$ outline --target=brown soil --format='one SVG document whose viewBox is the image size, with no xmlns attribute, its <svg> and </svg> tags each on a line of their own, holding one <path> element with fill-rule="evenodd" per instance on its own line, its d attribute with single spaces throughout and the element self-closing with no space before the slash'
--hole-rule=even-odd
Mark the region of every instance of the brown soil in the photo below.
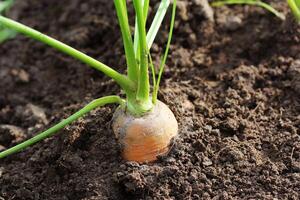
<svg viewBox="0 0 300 200">
<path fill-rule="evenodd" d="M 50 138 L 18 154 L 9 157 L 0 161 L 0 199 L 49 199 L 53 200 L 72 199 L 262 199 L 300 199 L 300 66 L 299 27 L 289 18 L 284 23 L 260 8 L 248 7 L 226 7 L 215 9 L 214 22 L 210 12 L 203 5 L 203 1 L 180 1 L 174 40 L 159 98 L 170 106 L 180 123 L 180 136 L 168 155 L 151 164 L 145 165 L 123 161 L 120 156 L 119 147 L 111 131 L 110 122 L 115 106 L 108 106 L 97 110 Z M 47 128 L 80 108 L 92 99 L 110 94 L 121 93 L 116 84 L 100 73 L 42 44 L 20 35 L 15 39 L 0 45 L 0 149 L 7 148 Z M 124 71 L 124 60 L 122 44 L 112 2 L 107 0 L 90 0 L 85 2 L 77 0 L 19 0 L 11 13 L 11 17 L 40 30 L 73 46 L 104 62 L 120 71 Z M 165 31 L 154 47 L 153 53 L 156 63 L 159 59 L 159 53 L 166 39 Z M 284 1 L 274 1 L 274 5 L 283 12 L 289 12 Z"/>
</svg>

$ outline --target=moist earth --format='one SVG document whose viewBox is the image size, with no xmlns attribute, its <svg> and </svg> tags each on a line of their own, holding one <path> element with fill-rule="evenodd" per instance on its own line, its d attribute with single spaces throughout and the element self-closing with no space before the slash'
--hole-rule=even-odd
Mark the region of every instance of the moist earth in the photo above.
<svg viewBox="0 0 300 200">
<path fill-rule="evenodd" d="M 262 9 L 248 6 L 237 6 L 212 9 L 205 0 L 178 1 L 178 10 L 173 42 L 158 99 L 168 104 L 179 122 L 179 138 L 174 142 L 168 155 L 159 158 L 157 162 L 145 164 L 124 161 L 120 156 L 120 148 L 111 130 L 111 119 L 116 106 L 108 106 L 98 109 L 64 129 L 54 136 L 20 153 L 11 156 L 0 161 L 0 199 L 43 199 L 47 200 L 80 199 L 226 199 L 300 199 L 300 61 L 300 29 L 289 14 L 284 22 Z M 99 72 L 38 42 L 19 35 L 14 39 L 0 45 L 0 150 L 10 147 L 53 125 L 77 110 L 93 99 L 111 94 L 122 94 L 116 84 Z M 69 44 L 115 68 L 121 72 L 125 72 L 125 63 L 122 43 L 112 1 L 104 0 L 81 1 L 77 0 L 24 0 L 17 1 L 9 16 Z M 157 66 L 166 41 L 168 27 L 166 22 L 152 50 L 154 62 Z M 272 5 L 286 15 L 289 11 L 285 1 L 273 1 Z M 152 7 L 156 7 L 158 1 L 151 1 Z"/>
</svg>

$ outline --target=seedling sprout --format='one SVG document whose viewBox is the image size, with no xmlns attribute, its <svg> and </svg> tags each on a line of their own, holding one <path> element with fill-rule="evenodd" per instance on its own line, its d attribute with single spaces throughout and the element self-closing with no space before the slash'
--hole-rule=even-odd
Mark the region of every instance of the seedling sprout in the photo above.
<svg viewBox="0 0 300 200">
<path fill-rule="evenodd" d="M 21 33 L 50 46 L 80 61 L 112 78 L 119 85 L 126 95 L 126 100 L 114 95 L 100 98 L 93 101 L 80 110 L 51 128 L 24 142 L 0 153 L 0 159 L 20 151 L 54 134 L 58 131 L 94 109 L 107 104 L 119 104 L 120 106 L 114 116 L 113 128 L 116 135 L 124 147 L 123 154 L 124 158 L 128 160 L 134 160 L 140 162 L 148 162 L 156 159 L 156 156 L 165 153 L 170 142 L 177 134 L 177 122 L 171 111 L 161 102 L 157 100 L 158 90 L 169 50 L 173 33 L 176 9 L 176 0 L 173 1 L 172 16 L 170 26 L 169 35 L 164 54 L 160 62 L 158 77 L 156 74 L 150 53 L 150 49 L 161 25 L 170 4 L 170 0 L 162 0 L 147 34 L 146 23 L 148 16 L 149 0 L 133 0 L 133 4 L 136 16 L 134 40 L 133 40 L 128 18 L 126 1 L 114 0 L 114 3 L 122 35 L 126 59 L 127 69 L 127 74 L 121 74 L 112 68 L 93 58 L 57 40 L 39 32 L 27 26 L 0 15 L 0 25 L 14 31 Z M 146 121 L 153 116 L 156 116 L 161 127 L 149 127 L 154 126 L 151 121 Z M 149 64 L 152 71 L 152 93 L 149 78 Z M 134 143 L 129 145 L 134 134 Z M 135 149 L 140 149 L 141 151 L 137 153 Z M 145 124 L 140 124 L 142 120 Z M 123 121 L 119 121 L 122 117 Z M 155 131 L 152 133 L 150 129 Z M 164 132 L 160 133 L 161 129 Z"/>
</svg>

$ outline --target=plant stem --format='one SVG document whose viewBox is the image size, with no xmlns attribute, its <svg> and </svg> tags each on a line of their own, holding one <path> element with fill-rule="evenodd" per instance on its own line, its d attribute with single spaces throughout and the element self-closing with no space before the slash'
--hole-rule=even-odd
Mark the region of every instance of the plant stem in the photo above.
<svg viewBox="0 0 300 200">
<path fill-rule="evenodd" d="M 0 159 L 6 157 L 10 155 L 18 152 L 46 138 L 51 136 L 61 129 L 63 128 L 92 110 L 100 106 L 103 106 L 107 104 L 113 103 L 117 103 L 123 106 L 125 102 L 118 96 L 108 96 L 106 97 L 100 98 L 93 101 L 80 110 L 61 122 L 52 127 L 45 131 L 26 141 L 13 147 L 2 152 L 0 152 Z"/>
<path fill-rule="evenodd" d="M 134 43 L 134 50 L 136 55 L 136 59 L 139 60 L 140 55 L 139 44 L 139 33 L 137 17 L 135 19 L 135 26 Z M 148 16 L 148 13 L 150 1 L 148 0 L 142 0 L 143 11 L 145 23 L 146 24 Z"/>
<path fill-rule="evenodd" d="M 124 46 L 127 64 L 128 77 L 132 80 L 132 81 L 137 83 L 138 80 L 139 70 L 135 57 L 135 53 L 134 51 L 130 28 L 128 20 L 128 16 L 127 12 L 126 1 L 120 0 L 114 0 L 114 2 L 116 9 L 119 23 L 121 30 Z"/>
<path fill-rule="evenodd" d="M 29 27 L 15 21 L 2 16 L 0 16 L 0 24 L 1 24 L 16 31 L 24 34 L 30 37 L 46 44 L 60 51 L 77 59 L 102 72 L 113 79 L 126 91 L 134 90 L 135 88 L 135 84 L 129 79 L 125 76 L 119 73 L 106 65 L 79 51 L 59 41 L 41 33 Z"/>
<path fill-rule="evenodd" d="M 229 5 L 242 4 L 255 5 L 263 8 L 274 14 L 276 16 L 282 20 L 285 20 L 285 16 L 281 13 L 268 4 L 258 0 L 224 0 L 222 1 L 218 1 L 212 2 L 211 6 L 218 6 Z"/>
<path fill-rule="evenodd" d="M 289 6 L 295 18 L 299 23 L 300 21 L 300 7 L 299 9 L 298 4 L 300 4 L 300 1 L 297 1 L 297 2 L 293 0 L 287 0 Z"/>
<path fill-rule="evenodd" d="M 147 34 L 147 40 L 148 48 L 150 49 L 158 32 L 159 28 L 160 28 L 164 18 L 165 18 L 166 13 L 170 4 L 170 0 L 162 0 L 157 11 L 155 16 L 153 20 L 149 30 Z"/>
<path fill-rule="evenodd" d="M 175 22 L 176 6 L 177 0 L 174 0 L 173 3 L 172 11 L 172 15 L 170 27 L 168 39 L 167 44 L 165 51 L 164 56 L 162 60 L 160 65 L 158 79 L 157 79 L 152 98 L 153 103 L 155 104 L 157 100 L 158 92 L 162 75 L 163 73 L 166 61 L 169 51 L 172 38 L 173 34 L 174 26 Z"/>
<path fill-rule="evenodd" d="M 148 64 L 148 50 L 146 38 L 146 27 L 144 18 L 143 7 L 140 0 L 133 0 L 134 5 L 137 18 L 139 34 L 139 38 L 140 46 L 139 44 L 140 54 L 140 72 L 138 85 L 137 96 L 137 100 L 144 103 L 149 103 L 150 87 L 149 83 Z"/>
<path fill-rule="evenodd" d="M 298 8 L 299 10 L 300 8 L 300 0 L 294 0 L 295 3 Z"/>
<path fill-rule="evenodd" d="M 153 88 L 153 92 L 154 94 L 154 90 L 156 85 L 156 72 L 153 62 L 152 57 L 149 49 L 149 57 L 148 55 L 149 59 L 149 62 L 151 70 L 152 76 Z M 153 103 L 155 103 L 154 101 Z"/>
</svg>

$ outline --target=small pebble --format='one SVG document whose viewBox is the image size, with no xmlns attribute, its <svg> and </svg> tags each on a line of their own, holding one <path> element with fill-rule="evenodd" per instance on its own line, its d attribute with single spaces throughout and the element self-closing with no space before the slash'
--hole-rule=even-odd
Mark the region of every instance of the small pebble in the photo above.
<svg viewBox="0 0 300 200">
<path fill-rule="evenodd" d="M 25 70 L 21 69 L 13 69 L 12 71 L 11 69 L 11 74 L 16 77 L 17 81 L 24 83 L 28 83 L 30 81 L 30 77 L 28 73 Z"/>
<path fill-rule="evenodd" d="M 201 14 L 207 19 L 212 22 L 214 21 L 214 12 L 208 1 L 209 0 L 194 0 L 195 3 L 200 9 Z"/>
<path fill-rule="evenodd" d="M 27 108 L 30 110 L 35 118 L 42 121 L 44 124 L 48 124 L 48 122 L 44 109 L 32 104 L 27 104 L 26 107 Z"/>
<path fill-rule="evenodd" d="M 0 125 L 0 142 L 4 145 L 9 145 L 9 143 L 13 142 L 17 142 L 22 141 L 25 137 L 24 130 L 16 126 L 10 125 Z M 1 150 L 1 146 L 0 148 Z"/>
<path fill-rule="evenodd" d="M 211 160 L 209 158 L 205 157 L 204 156 L 202 164 L 205 166 L 211 166 L 213 164 Z"/>
</svg>

